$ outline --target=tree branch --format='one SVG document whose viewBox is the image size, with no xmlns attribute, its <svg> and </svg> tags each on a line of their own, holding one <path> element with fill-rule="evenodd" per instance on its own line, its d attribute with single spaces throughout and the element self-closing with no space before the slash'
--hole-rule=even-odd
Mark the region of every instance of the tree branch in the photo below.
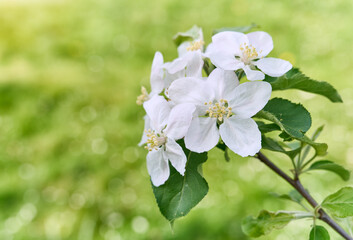
<svg viewBox="0 0 353 240">
<path fill-rule="evenodd" d="M 293 179 L 290 177 L 280 169 L 263 154 L 260 152 L 258 152 L 256 157 L 267 166 L 291 185 L 302 195 L 311 206 L 315 209 L 319 206 L 317 202 L 313 198 L 305 189 L 298 178 Z M 333 229 L 345 239 L 348 240 L 353 240 L 353 238 L 339 225 L 322 209 L 320 208 L 318 212 L 319 214 L 319 219 L 325 222 Z"/>
</svg>

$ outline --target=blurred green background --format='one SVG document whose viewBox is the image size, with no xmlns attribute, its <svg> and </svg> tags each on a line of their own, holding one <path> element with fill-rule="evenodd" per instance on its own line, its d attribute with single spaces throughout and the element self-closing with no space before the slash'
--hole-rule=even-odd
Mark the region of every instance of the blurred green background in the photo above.
<svg viewBox="0 0 353 240">
<path fill-rule="evenodd" d="M 209 195 L 187 216 L 175 222 L 174 232 L 160 213 L 154 199 L 145 164 L 146 149 L 137 147 L 143 128 L 143 110 L 134 103 L 142 85 L 148 86 L 151 62 L 155 51 L 160 50 L 168 62 L 177 56 L 171 37 L 178 31 L 184 31 L 196 24 L 204 28 L 205 40 L 209 44 L 212 30 L 219 27 L 248 25 L 254 22 L 273 36 L 275 47 L 270 56 L 287 59 L 313 78 L 330 82 L 341 92 L 345 104 L 334 104 L 321 97 L 289 90 L 284 95 L 296 102 L 301 101 L 312 113 L 313 129 L 325 123 L 326 128 L 319 140 L 329 143 L 329 159 L 339 162 L 353 170 L 353 70 L 353 33 L 352 28 L 353 0 L 308 1 L 274 0 L 270 1 L 222 0 L 214 1 L 164 0 L 46 0 L 0 0 L 0 235 L 0 239 L 46 239 L 50 240 L 71 239 L 85 240 L 98 239 L 112 240 L 143 239 L 249 239 L 241 233 L 240 220 L 247 215 L 256 215 L 261 209 L 276 210 L 300 210 L 297 206 L 272 197 L 269 192 L 287 193 L 291 188 L 255 159 L 241 159 L 232 154 L 230 163 L 226 163 L 221 152 L 216 149 L 211 151 L 204 167 L 204 175 L 210 186 Z M 303 177 L 304 184 L 318 201 L 345 184 L 333 174 L 318 172 Z M 311 221 L 298 221 L 261 239 L 308 239 Z M 288 170 L 291 164 L 285 156 L 270 154 L 275 162 Z M 334 232 L 331 239 L 340 239 Z"/>
</svg>

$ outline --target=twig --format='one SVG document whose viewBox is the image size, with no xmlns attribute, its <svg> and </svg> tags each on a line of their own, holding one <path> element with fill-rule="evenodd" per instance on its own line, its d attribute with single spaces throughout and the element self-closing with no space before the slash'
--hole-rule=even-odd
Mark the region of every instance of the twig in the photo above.
<svg viewBox="0 0 353 240">
<path fill-rule="evenodd" d="M 297 176 L 294 180 L 290 177 L 280 169 L 263 154 L 259 152 L 256 157 L 267 166 L 291 185 L 302 195 L 311 206 L 315 209 L 319 207 L 319 205 L 315 200 L 305 189 Z M 320 208 L 318 211 L 319 215 L 319 219 L 325 222 L 333 229 L 345 239 L 348 240 L 353 240 L 353 238 L 339 225 L 322 209 Z"/>
</svg>

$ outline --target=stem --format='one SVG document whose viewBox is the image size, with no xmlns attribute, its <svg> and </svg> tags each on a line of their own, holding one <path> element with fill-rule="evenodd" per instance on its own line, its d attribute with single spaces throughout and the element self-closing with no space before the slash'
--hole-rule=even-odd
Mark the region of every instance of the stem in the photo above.
<svg viewBox="0 0 353 240">
<path fill-rule="evenodd" d="M 317 154 L 316 154 L 306 162 L 301 168 L 302 169 L 303 169 L 316 158 Z"/>
<path fill-rule="evenodd" d="M 241 70 L 240 71 L 237 75 L 239 81 L 240 81 L 244 74 L 244 72 L 245 71 Z"/>
<path fill-rule="evenodd" d="M 353 238 L 339 225 L 322 209 L 321 209 L 319 205 L 315 200 L 305 189 L 301 183 L 298 177 L 295 177 L 295 180 L 290 177 L 280 169 L 273 163 L 263 154 L 260 152 L 258 152 L 256 157 L 267 166 L 277 174 L 285 180 L 297 190 L 306 200 L 314 209 L 319 208 L 318 212 L 319 214 L 319 219 L 325 222 L 334 230 L 344 238 L 344 239 L 349 240 L 353 240 Z"/>
<path fill-rule="evenodd" d="M 293 211 L 277 211 L 277 213 L 285 213 L 292 214 L 295 218 L 296 219 L 311 218 L 315 217 L 313 213 L 309 212 Z"/>
<path fill-rule="evenodd" d="M 209 76 L 212 71 L 214 70 L 214 66 L 212 64 L 205 60 L 204 63 L 203 68 L 207 76 Z"/>
</svg>

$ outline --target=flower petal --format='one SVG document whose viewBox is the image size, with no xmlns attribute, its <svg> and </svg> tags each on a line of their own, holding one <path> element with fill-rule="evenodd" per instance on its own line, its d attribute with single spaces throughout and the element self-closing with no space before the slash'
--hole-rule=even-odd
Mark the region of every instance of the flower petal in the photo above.
<svg viewBox="0 0 353 240">
<path fill-rule="evenodd" d="M 231 53 L 234 57 L 235 55 L 240 56 L 241 53 L 240 46 L 240 45 L 246 43 L 247 45 L 249 41 L 246 35 L 242 33 L 238 32 L 229 31 L 225 31 L 214 35 L 212 38 L 212 43 L 215 43 L 220 49 L 218 50 L 226 50 L 226 52 Z"/>
<path fill-rule="evenodd" d="M 178 72 L 179 71 L 183 70 L 186 66 L 187 62 L 182 58 L 178 58 L 171 62 L 168 62 L 163 65 L 166 70 L 167 70 L 169 74 L 174 74 Z"/>
<path fill-rule="evenodd" d="M 188 132 L 185 137 L 185 147 L 192 151 L 199 153 L 203 152 L 208 151 L 214 147 L 215 147 L 219 140 L 219 134 L 216 123 L 216 118 L 204 117 L 195 117 L 192 121 L 190 126 Z"/>
<path fill-rule="evenodd" d="M 292 68 L 292 64 L 289 62 L 288 61 L 276 58 L 264 58 L 255 62 L 254 64 L 261 70 L 266 74 L 273 77 L 279 77 L 283 75 L 287 72 Z"/>
<path fill-rule="evenodd" d="M 158 95 L 154 95 L 150 100 L 146 101 L 143 105 L 146 112 L 151 121 L 150 120 L 150 125 L 155 131 L 159 132 L 164 128 L 167 123 L 168 117 L 171 109 L 170 104 L 166 101 L 164 97 Z"/>
<path fill-rule="evenodd" d="M 168 70 L 165 70 L 164 75 L 165 89 L 168 89 L 172 82 L 177 79 L 182 78 L 184 78 L 186 74 L 186 71 L 184 67 L 183 69 L 173 74 L 170 74 L 166 71 Z"/>
<path fill-rule="evenodd" d="M 273 47 L 273 42 L 272 38 L 268 33 L 261 31 L 255 31 L 257 32 L 253 32 L 246 34 L 249 40 L 249 44 L 253 46 L 256 50 L 259 55 L 259 57 L 263 57 L 266 56 L 272 51 Z"/>
<path fill-rule="evenodd" d="M 187 132 L 188 129 L 191 123 L 192 118 L 194 110 L 196 109 L 194 104 L 188 103 L 183 103 L 185 104 L 180 104 L 173 107 L 169 115 L 168 121 L 167 123 L 167 127 L 164 131 L 168 137 L 177 140 L 183 138 Z"/>
<path fill-rule="evenodd" d="M 177 49 L 178 53 L 179 58 L 180 57 L 182 57 L 188 52 L 187 48 L 191 46 L 192 42 L 193 41 L 186 41 L 184 42 L 183 42 L 179 45 Z"/>
<path fill-rule="evenodd" d="M 201 105 L 209 101 L 214 99 L 214 94 L 205 81 L 201 79 L 197 78 L 192 78 L 188 77 L 186 78 L 181 78 L 174 81 L 170 86 L 168 90 L 168 94 L 172 101 L 177 104 L 182 103 L 192 103 L 196 105 Z"/>
<path fill-rule="evenodd" d="M 145 114 L 144 119 L 145 123 L 144 126 L 144 130 L 141 140 L 138 145 L 139 146 L 141 146 L 147 142 L 147 135 L 145 131 L 146 130 L 150 129 L 151 128 L 150 125 L 150 119 L 147 114 L 146 116 Z"/>
<path fill-rule="evenodd" d="M 208 83 L 210 88 L 215 90 L 214 91 L 216 92 L 215 97 L 215 99 L 219 100 L 222 98 L 224 98 L 229 94 L 239 85 L 239 81 L 234 71 L 226 71 L 219 68 L 217 68 L 212 71 L 207 80 L 207 84 Z"/>
<path fill-rule="evenodd" d="M 182 175 L 184 175 L 185 171 L 185 167 L 186 165 L 187 159 L 183 150 L 181 146 L 172 139 L 168 138 L 167 140 L 165 154 L 175 169 Z"/>
<path fill-rule="evenodd" d="M 151 182 L 152 180 L 153 185 L 157 187 L 165 183 L 169 177 L 170 173 L 170 171 L 167 157 L 165 156 L 164 151 L 161 147 L 160 149 L 150 151 L 147 155 L 147 168 L 148 172 L 151 177 Z"/>
<path fill-rule="evenodd" d="M 253 81 L 258 80 L 262 80 L 266 77 L 265 76 L 261 71 L 256 70 L 252 70 L 249 66 L 250 65 L 246 65 L 241 69 L 243 69 L 245 73 L 248 80 Z"/>
<path fill-rule="evenodd" d="M 151 72 L 150 78 L 151 88 L 151 93 L 154 94 L 158 94 L 162 91 L 164 87 L 163 74 L 163 68 L 162 70 L 163 62 L 163 55 L 159 52 L 157 51 L 154 56 Z"/>
<path fill-rule="evenodd" d="M 236 70 L 241 68 L 244 64 L 240 61 L 235 58 L 235 53 L 225 48 L 224 45 L 212 43 L 210 44 L 209 44 L 206 51 L 205 56 L 209 58 L 214 65 L 219 68 L 226 70 Z"/>
<path fill-rule="evenodd" d="M 261 148 L 261 134 L 255 121 L 251 118 L 245 119 L 239 119 L 234 116 L 227 119 L 225 119 L 223 124 L 221 124 L 219 129 L 221 137 L 225 144 L 234 152 L 242 157 L 251 156 L 255 155 Z"/>
<path fill-rule="evenodd" d="M 256 82 L 248 82 L 241 84 L 234 90 L 232 94 L 233 98 L 228 100 L 230 108 L 232 106 L 232 111 L 237 117 L 242 118 L 250 118 L 263 108 L 267 103 L 271 95 L 272 88 L 270 84 L 266 82 L 258 81 Z"/>
<path fill-rule="evenodd" d="M 202 70 L 204 62 L 203 63 L 202 55 L 200 50 L 196 50 L 198 51 L 188 51 L 183 57 L 187 63 L 186 67 L 186 71 L 185 76 L 188 77 L 202 77 Z"/>
<path fill-rule="evenodd" d="M 189 51 L 185 53 L 182 57 L 175 60 L 171 63 L 168 63 L 164 64 L 165 69 L 164 76 L 164 87 L 167 89 L 173 81 L 180 78 L 189 77 L 196 77 L 201 78 L 202 76 L 202 70 L 204 62 L 203 61 L 202 54 L 200 50 L 196 51 Z"/>
</svg>

